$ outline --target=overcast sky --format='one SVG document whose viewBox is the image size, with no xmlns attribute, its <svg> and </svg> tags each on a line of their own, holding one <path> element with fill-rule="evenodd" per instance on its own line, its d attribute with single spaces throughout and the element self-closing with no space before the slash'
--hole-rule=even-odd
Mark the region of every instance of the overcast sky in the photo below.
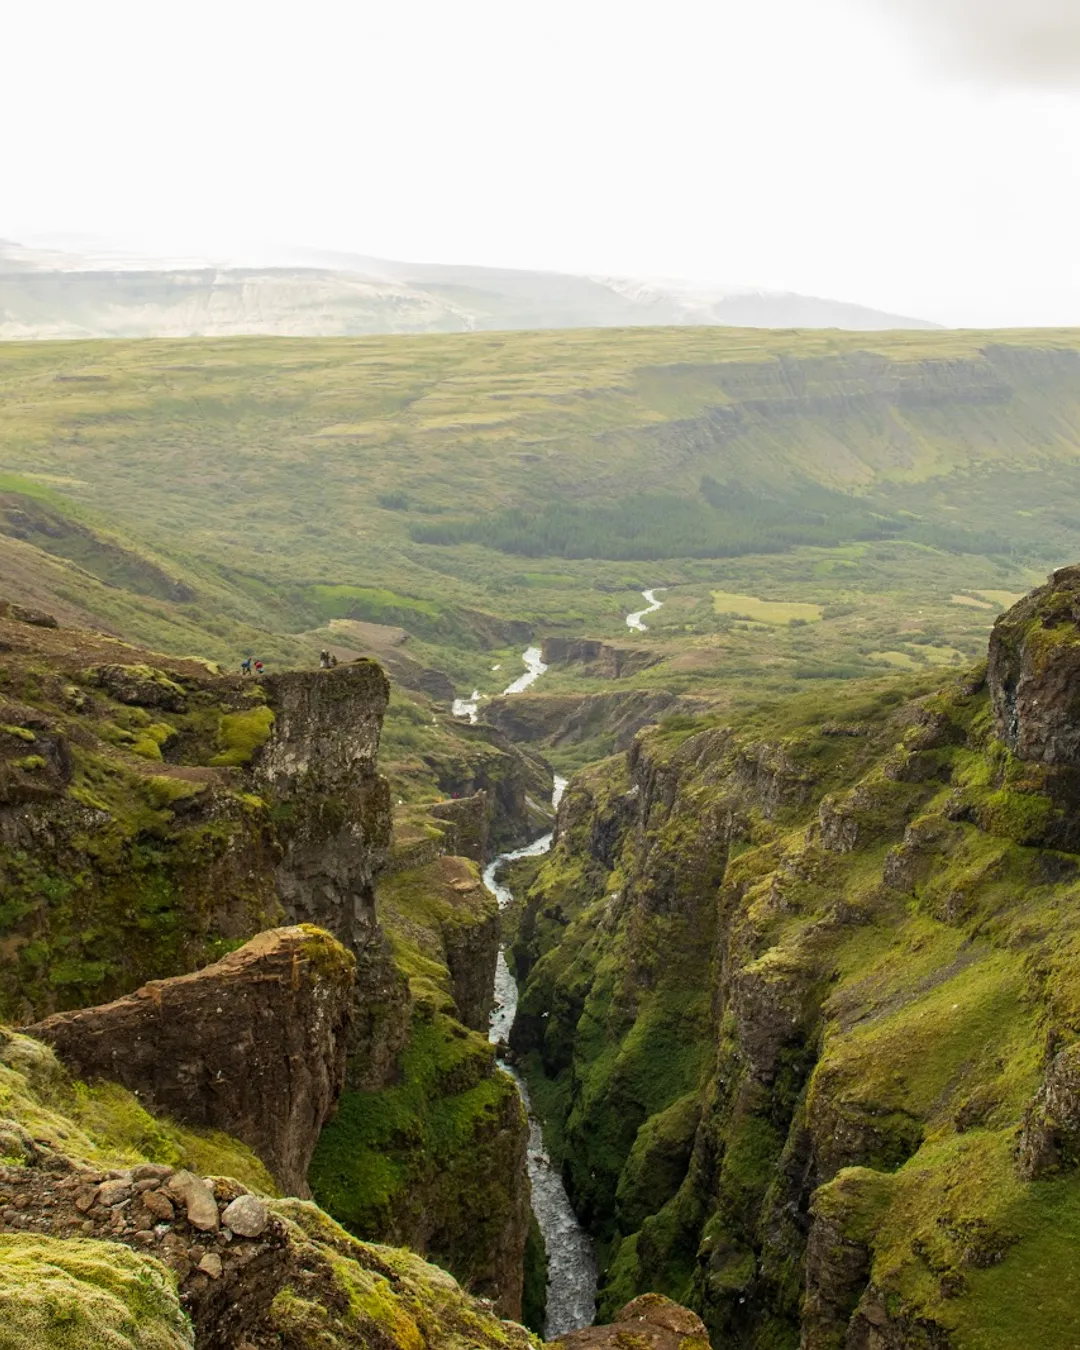
<svg viewBox="0 0 1080 1350">
<path fill-rule="evenodd" d="M 278 241 L 423 261 L 454 261 L 611 274 L 702 278 L 841 298 L 954 324 L 1080 324 L 1080 0 L 563 0 L 310 0 L 287 4 L 241 0 L 34 0 L 4 7 L 1 93 L 0 236 L 16 239 L 49 230 L 117 237 L 157 250 L 235 252 L 253 241 Z"/>
</svg>

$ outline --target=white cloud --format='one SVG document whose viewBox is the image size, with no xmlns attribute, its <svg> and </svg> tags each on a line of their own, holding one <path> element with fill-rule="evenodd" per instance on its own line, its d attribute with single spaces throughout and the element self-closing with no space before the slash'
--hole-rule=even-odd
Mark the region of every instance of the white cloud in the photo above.
<svg viewBox="0 0 1080 1350">
<path fill-rule="evenodd" d="M 1080 86 L 1080 4 L 1075 0 L 880 0 L 906 22 L 915 26 L 917 41 L 931 40 L 949 63 L 972 74 L 995 81 L 1051 85 Z"/>
</svg>

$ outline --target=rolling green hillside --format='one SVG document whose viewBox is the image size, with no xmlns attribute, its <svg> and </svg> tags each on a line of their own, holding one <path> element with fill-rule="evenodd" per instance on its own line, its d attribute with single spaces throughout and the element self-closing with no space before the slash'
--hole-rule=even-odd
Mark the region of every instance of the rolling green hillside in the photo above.
<svg viewBox="0 0 1080 1350">
<path fill-rule="evenodd" d="M 642 586 L 668 587 L 646 638 L 665 659 L 629 682 L 680 689 L 763 681 L 773 690 L 799 681 L 960 662 L 980 649 L 993 616 L 1051 565 L 1076 555 L 1080 533 L 1069 504 L 1080 486 L 1080 334 L 1070 332 L 850 334 L 710 329 L 640 329 L 320 340 L 265 339 L 9 344 L 0 349 L 0 469 L 18 477 L 0 480 L 0 581 L 7 590 L 173 651 L 198 650 L 228 663 L 254 649 L 273 661 L 309 660 L 343 620 L 405 629 L 410 658 L 465 685 L 497 692 L 527 633 L 619 637 Z M 814 606 L 815 620 L 761 621 L 759 604 Z M 546 677 L 550 690 L 585 687 L 569 668 Z"/>
</svg>

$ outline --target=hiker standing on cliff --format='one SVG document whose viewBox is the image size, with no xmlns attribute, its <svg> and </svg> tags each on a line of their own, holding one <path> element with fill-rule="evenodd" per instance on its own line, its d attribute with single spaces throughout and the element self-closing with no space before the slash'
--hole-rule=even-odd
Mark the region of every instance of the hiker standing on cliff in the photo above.
<svg viewBox="0 0 1080 1350">
<path fill-rule="evenodd" d="M 250 656 L 241 662 L 241 670 L 243 675 L 250 675 L 252 668 L 252 659 Z"/>
<path fill-rule="evenodd" d="M 319 664 L 321 669 L 326 669 L 330 668 L 331 662 L 330 654 L 328 650 L 325 649 L 320 652 L 320 660 Z"/>
</svg>

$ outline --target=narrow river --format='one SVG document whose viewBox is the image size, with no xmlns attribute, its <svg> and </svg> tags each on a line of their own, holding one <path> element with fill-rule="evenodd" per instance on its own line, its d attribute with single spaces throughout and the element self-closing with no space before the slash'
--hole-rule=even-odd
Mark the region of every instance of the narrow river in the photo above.
<svg viewBox="0 0 1080 1350">
<path fill-rule="evenodd" d="M 647 631 L 647 626 L 642 622 L 645 617 L 655 612 L 661 607 L 663 602 L 656 599 L 655 590 L 662 590 L 667 588 L 660 587 L 650 590 L 644 590 L 642 594 L 647 603 L 648 607 L 627 616 L 626 623 L 631 630 L 642 632 Z"/>
<path fill-rule="evenodd" d="M 513 1067 L 500 1059 L 500 1066 L 514 1079 L 527 1111 L 529 1130 L 527 1164 L 533 1209 L 546 1244 L 548 1267 L 547 1304 L 545 1338 L 549 1340 L 593 1323 L 596 1309 L 597 1267 L 591 1240 L 577 1221 L 559 1172 L 544 1147 L 540 1123 L 533 1111 L 525 1083 Z M 493 1045 L 507 1044 L 517 1011 L 518 987 L 505 958 L 505 948 L 499 947 L 494 985 L 494 1007 L 489 1024 L 489 1040 Z M 526 846 L 497 856 L 484 870 L 483 882 L 503 910 L 513 899 L 512 891 L 497 878 L 504 865 L 517 859 L 540 856 L 550 851 L 555 836 L 551 831 Z M 530 647 L 521 655 L 526 671 L 503 691 L 506 696 L 526 691 L 546 670 L 540 647 Z M 653 589 L 641 592 L 649 607 L 627 617 L 626 623 L 633 631 L 647 631 L 642 619 L 662 607 Z M 470 699 L 455 699 L 453 713 L 475 724 L 481 695 L 475 690 Z M 568 781 L 555 774 L 551 808 L 557 811 Z"/>
<path fill-rule="evenodd" d="M 532 1207 L 545 1241 L 548 1261 L 547 1309 L 545 1336 L 548 1340 L 567 1332 L 591 1325 L 594 1319 L 597 1273 L 591 1241 L 578 1222 L 558 1172 L 544 1146 L 540 1124 L 533 1111 L 525 1084 L 513 1067 L 501 1060 L 500 1065 L 515 1081 L 528 1113 L 529 1133 L 527 1164 L 532 1194 Z M 519 989 L 506 961 L 504 949 L 499 950 L 494 988 L 495 1006 L 490 1020 L 489 1039 L 493 1044 L 506 1043 L 516 1014 Z M 502 865 L 519 858 L 541 856 L 552 847 L 554 833 L 548 833 L 526 846 L 498 856 L 484 871 L 483 881 L 503 908 L 513 900 L 512 892 L 497 879 Z M 556 810 L 568 781 L 555 775 L 552 805 Z"/>
<path fill-rule="evenodd" d="M 543 662 L 541 648 L 533 646 L 526 649 L 521 658 L 526 668 L 524 673 L 503 690 L 503 695 L 511 695 L 523 692 L 548 670 L 548 666 Z M 455 698 L 452 705 L 452 712 L 454 716 L 468 719 L 471 724 L 476 724 L 478 717 L 478 708 L 483 696 L 475 688 L 469 698 Z"/>
</svg>

